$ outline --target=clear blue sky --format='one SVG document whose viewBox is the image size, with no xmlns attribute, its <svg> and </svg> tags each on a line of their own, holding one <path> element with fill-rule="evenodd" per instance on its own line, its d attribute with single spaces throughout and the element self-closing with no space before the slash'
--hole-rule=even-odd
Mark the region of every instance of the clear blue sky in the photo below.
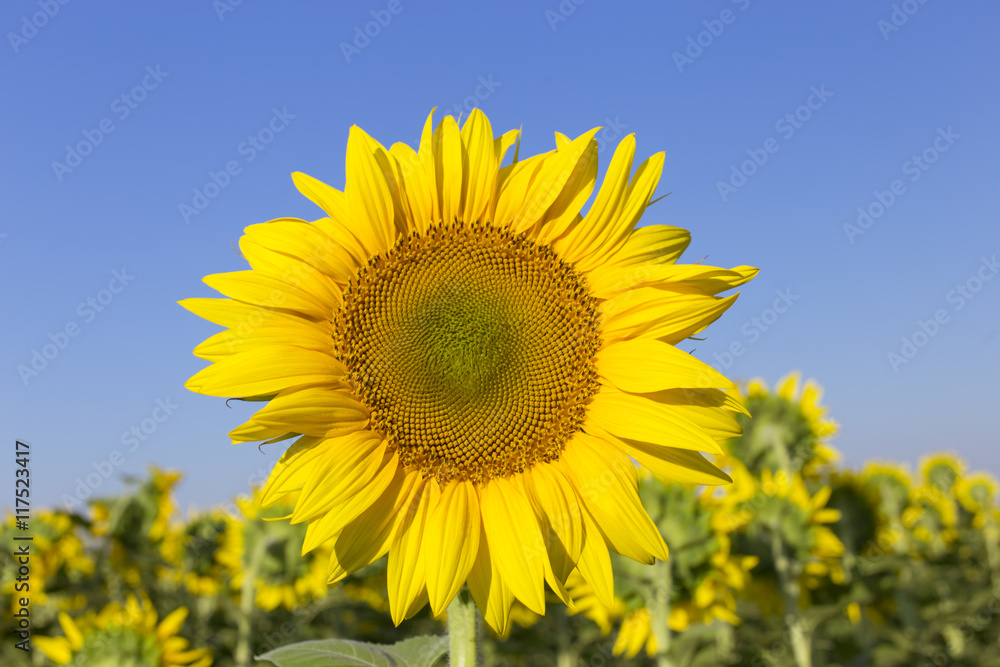
<svg viewBox="0 0 1000 667">
<path fill-rule="evenodd" d="M 851 0 L 834 3 L 705 2 L 570 2 L 440 3 L 379 0 L 351 3 L 182 0 L 170 3 L 104 3 L 10 0 L 0 9 L 2 82 L 0 269 L 3 303 L 0 439 L 11 447 L 0 463 L 0 479 L 13 480 L 13 439 L 31 441 L 35 504 L 56 504 L 92 472 L 114 470 L 97 495 L 120 489 L 118 477 L 155 463 L 184 470 L 183 505 L 214 503 L 246 490 L 249 477 L 268 470 L 281 449 L 230 445 L 225 434 L 251 413 L 247 407 L 188 393 L 182 383 L 203 365 L 190 350 L 217 329 L 174 304 L 179 298 L 215 295 L 200 280 L 204 274 L 245 268 L 232 247 L 244 226 L 281 216 L 315 217 L 319 212 L 293 188 L 289 174 L 297 169 L 342 186 L 347 129 L 356 122 L 385 144 L 414 141 L 431 106 L 453 111 L 475 102 L 501 130 L 523 126 L 522 155 L 548 150 L 556 130 L 574 135 L 605 124 L 608 136 L 636 132 L 640 155 L 667 152 L 660 193 L 673 193 L 648 211 L 644 222 L 684 226 L 694 234 L 687 261 L 762 267 L 735 305 L 696 347 L 696 354 L 738 378 L 761 376 L 772 382 L 794 368 L 822 382 L 834 416 L 844 426 L 836 443 L 853 465 L 873 457 L 914 462 L 928 450 L 955 449 L 975 466 L 1000 473 L 996 397 L 1000 363 L 1000 277 L 987 261 L 1000 252 L 1000 205 L 998 201 L 1000 6 L 986 0 L 901 2 Z M 65 344 L 37 376 L 18 373 L 51 339 Z M 232 160 L 238 172 L 209 200 L 194 202 L 195 194 Z M 123 433 L 146 426 L 145 440 L 122 440 Z M 205 206 L 186 221 L 180 206 Z M 858 226 L 859 206 L 875 215 Z"/>
</svg>

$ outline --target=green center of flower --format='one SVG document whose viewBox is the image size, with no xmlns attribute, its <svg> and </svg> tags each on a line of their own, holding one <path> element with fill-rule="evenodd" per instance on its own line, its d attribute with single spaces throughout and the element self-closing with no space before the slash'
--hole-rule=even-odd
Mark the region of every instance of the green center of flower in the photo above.
<svg viewBox="0 0 1000 667">
<path fill-rule="evenodd" d="M 338 318 L 338 346 L 359 394 L 372 411 L 372 427 L 382 430 L 397 449 L 404 467 L 414 465 L 442 481 L 465 478 L 477 482 L 525 470 L 537 461 L 555 459 L 584 420 L 586 402 L 599 389 L 593 358 L 600 346 L 596 303 L 575 271 L 546 247 L 487 224 L 434 226 L 428 233 L 403 239 L 385 255 L 374 258 L 345 290 L 343 307 Z"/>
</svg>

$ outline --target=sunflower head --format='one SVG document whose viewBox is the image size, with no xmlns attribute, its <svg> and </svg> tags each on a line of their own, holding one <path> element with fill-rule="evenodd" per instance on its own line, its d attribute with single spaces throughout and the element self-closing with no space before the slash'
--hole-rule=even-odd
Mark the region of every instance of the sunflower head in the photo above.
<svg viewBox="0 0 1000 667">
<path fill-rule="evenodd" d="M 190 649 L 188 641 L 178 635 L 188 612 L 186 608 L 180 607 L 160 621 L 149 600 L 140 601 L 131 595 L 125 605 L 112 603 L 98 612 L 90 612 L 75 619 L 64 613 L 59 613 L 59 622 L 65 636 L 60 637 L 37 637 L 33 639 L 39 651 L 58 665 L 101 667 L 208 667 L 212 661 L 207 649 Z"/>
<path fill-rule="evenodd" d="M 815 477 L 819 467 L 837 460 L 839 453 L 827 443 L 837 430 L 837 424 L 825 417 L 827 409 L 820 404 L 823 389 L 812 379 L 802 384 L 797 371 L 781 379 L 772 391 L 761 379 L 750 380 L 745 389 L 745 404 L 749 415 L 743 415 L 739 418 L 743 431 L 742 436 L 729 440 L 728 451 L 748 467 L 752 473 L 759 475 L 764 470 L 776 471 L 782 470 L 790 474 L 802 473 L 809 477 Z"/>
<path fill-rule="evenodd" d="M 994 511 L 997 503 L 998 491 L 998 485 L 996 479 L 984 472 L 977 472 L 960 477 L 955 486 L 955 494 L 959 501 L 968 513 L 972 514 L 974 518 L 974 526 L 982 529 L 986 515 Z"/>
<path fill-rule="evenodd" d="M 932 486 L 945 493 L 951 493 L 956 484 L 962 477 L 965 472 L 965 464 L 956 455 L 949 453 L 938 453 L 926 457 L 921 461 L 920 473 L 924 483 Z"/>
<path fill-rule="evenodd" d="M 866 485 L 874 490 L 878 498 L 878 507 L 880 512 L 888 521 L 899 521 L 908 504 L 913 482 L 907 469 L 897 464 L 881 462 L 867 462 L 861 474 L 862 479 Z"/>
<path fill-rule="evenodd" d="M 732 269 L 675 263 L 690 240 L 686 231 L 662 225 L 636 228 L 658 184 L 665 157 L 660 152 L 633 168 L 635 138 L 625 137 L 614 152 L 603 183 L 597 190 L 597 128 L 572 139 L 557 133 L 555 150 L 506 164 L 504 157 L 517 141 L 516 130 L 495 136 L 486 115 L 475 109 L 461 127 L 450 115 L 435 126 L 428 116 L 416 149 L 399 142 L 387 149 L 357 127 L 350 129 L 343 191 L 298 172 L 292 181 L 325 215 L 315 222 L 290 217 L 248 227 L 238 245 L 251 270 L 208 276 L 204 281 L 229 299 L 187 299 L 182 305 L 226 329 L 194 350 L 211 364 L 186 384 L 197 393 L 259 401 L 262 409 L 230 434 L 235 443 L 296 439 L 276 466 L 263 492 L 263 505 L 297 494 L 290 522 L 305 525 L 304 550 L 329 550 L 329 577 L 335 582 L 388 553 L 388 593 L 395 623 L 429 605 L 439 615 L 466 581 L 489 625 L 503 635 L 515 600 L 536 614 L 545 612 L 544 583 L 567 602 L 566 578 L 575 569 L 611 600 L 607 547 L 643 563 L 666 557 L 666 545 L 639 501 L 634 459 L 663 479 L 706 485 L 729 480 L 697 452 L 722 452 L 719 442 L 740 433 L 734 414 L 742 410 L 729 380 L 679 347 L 714 321 L 736 298 L 716 296 L 751 279 L 757 270 L 743 265 Z"/>
</svg>

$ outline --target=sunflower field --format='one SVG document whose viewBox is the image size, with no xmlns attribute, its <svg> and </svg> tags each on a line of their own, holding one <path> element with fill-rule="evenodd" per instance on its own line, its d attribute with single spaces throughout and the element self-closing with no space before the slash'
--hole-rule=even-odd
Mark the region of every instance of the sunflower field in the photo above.
<svg viewBox="0 0 1000 667">
<path fill-rule="evenodd" d="M 721 665 L 1000 666 L 1000 518 L 996 481 L 986 473 L 968 471 L 960 459 L 945 453 L 926 457 L 916 472 L 893 462 L 871 461 L 858 471 L 841 464 L 830 442 L 838 429 L 821 404 L 820 386 L 793 373 L 772 389 L 758 380 L 739 385 L 747 415 L 738 417 L 743 434 L 730 438 L 714 462 L 734 480 L 730 485 L 700 486 L 665 483 L 637 468 L 638 494 L 670 549 L 670 559 L 646 566 L 611 553 L 614 590 L 569 573 L 563 602 L 550 590 L 544 616 L 516 602 L 503 637 L 480 623 L 479 656 L 483 665 L 589 665 L 644 664 L 677 667 Z M 287 499 L 263 508 L 261 489 L 225 505 L 183 515 L 173 497 L 182 475 L 154 468 L 145 479 L 131 479 L 122 495 L 90 500 L 88 505 L 37 514 L 31 564 L 33 651 L 30 658 L 4 640 L 0 664 L 183 667 L 305 664 L 281 647 L 312 639 L 333 651 L 361 651 L 359 641 L 405 648 L 408 638 L 441 635 L 447 611 L 434 616 L 427 604 L 402 624 L 390 615 L 385 558 L 328 585 L 329 550 L 321 545 L 302 556 L 306 524 L 275 520 L 294 511 Z M 16 564 L 3 562 L 3 637 L 16 628 Z M 447 639 L 422 643 L 422 664 L 444 663 Z M 412 664 L 390 650 L 378 656 L 373 659 L 312 664 Z M 4 540 L 12 538 L 14 517 L 4 519 Z"/>
</svg>

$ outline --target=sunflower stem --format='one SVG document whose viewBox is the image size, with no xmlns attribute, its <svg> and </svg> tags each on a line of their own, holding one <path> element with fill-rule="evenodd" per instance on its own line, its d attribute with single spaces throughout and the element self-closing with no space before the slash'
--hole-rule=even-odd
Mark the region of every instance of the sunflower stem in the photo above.
<svg viewBox="0 0 1000 667">
<path fill-rule="evenodd" d="M 467 589 L 463 588 L 455 597 L 448 607 L 447 620 L 449 639 L 449 664 L 453 667 L 474 667 L 478 664 L 476 639 L 477 627 L 477 611 L 475 603 Z"/>
<path fill-rule="evenodd" d="M 670 655 L 672 635 L 669 624 L 670 610 L 670 601 L 672 586 L 672 561 L 658 561 L 653 565 L 655 580 L 646 601 L 650 616 L 651 631 L 656 643 L 656 661 L 657 667 L 674 667 L 674 663 Z"/>
<path fill-rule="evenodd" d="M 792 562 L 785 550 L 780 533 L 775 529 L 771 535 L 771 543 L 772 555 L 783 599 L 785 622 L 789 632 L 795 664 L 799 667 L 811 667 L 811 639 L 809 631 L 799 611 L 799 597 L 800 591 L 797 576 L 792 570 Z"/>
<path fill-rule="evenodd" d="M 554 612 L 557 635 L 556 667 L 574 667 L 577 663 L 577 659 L 573 646 L 569 621 L 565 607 L 561 605 L 556 605 Z"/>
<path fill-rule="evenodd" d="M 237 644 L 234 653 L 234 660 L 237 667 L 248 667 L 251 663 L 251 651 L 252 617 L 255 605 L 255 591 L 256 576 L 266 551 L 266 543 L 264 539 L 260 538 L 255 541 L 244 568 L 240 591 L 241 597 L 237 622 L 238 630 Z"/>
</svg>

